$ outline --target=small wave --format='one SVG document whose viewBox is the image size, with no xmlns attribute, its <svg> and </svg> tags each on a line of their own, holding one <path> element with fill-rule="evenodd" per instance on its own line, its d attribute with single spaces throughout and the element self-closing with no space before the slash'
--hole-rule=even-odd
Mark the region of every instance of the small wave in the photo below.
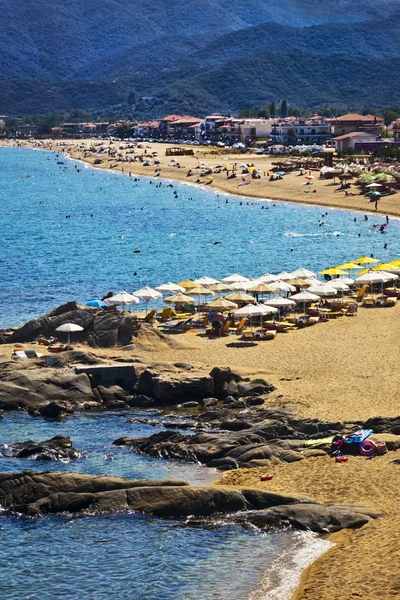
<svg viewBox="0 0 400 600">
<path fill-rule="evenodd" d="M 284 233 L 285 238 L 286 237 L 326 237 L 330 236 L 337 237 L 344 234 L 341 233 L 343 232 L 337 231 L 331 231 L 333 232 L 328 232 L 308 233 L 304 233 L 288 232 Z"/>
<path fill-rule="evenodd" d="M 257 590 L 253 591 L 247 600 L 288 600 L 290 599 L 299 583 L 302 571 L 334 545 L 330 542 L 322 539 L 315 534 L 310 532 L 295 532 L 294 543 L 290 548 L 274 560 L 270 568 L 263 576 Z"/>
</svg>

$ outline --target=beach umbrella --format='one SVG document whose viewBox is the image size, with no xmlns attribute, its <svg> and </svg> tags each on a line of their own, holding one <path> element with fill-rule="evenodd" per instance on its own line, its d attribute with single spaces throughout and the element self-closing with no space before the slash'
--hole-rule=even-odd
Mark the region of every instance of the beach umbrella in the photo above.
<svg viewBox="0 0 400 600">
<path fill-rule="evenodd" d="M 167 296 L 164 300 L 165 303 L 176 304 L 193 304 L 195 303 L 195 299 L 185 294 L 181 293 L 178 293 L 172 296 L 168 297 Z"/>
<path fill-rule="evenodd" d="M 321 285 L 310 286 L 310 287 L 307 291 L 309 293 L 324 297 L 329 296 L 336 296 L 338 292 L 336 288 L 331 286 L 327 284 L 319 284 Z"/>
<path fill-rule="evenodd" d="M 264 302 L 265 305 L 274 307 L 279 308 L 284 307 L 293 306 L 297 303 L 289 298 L 285 298 L 280 296 L 276 296 L 276 297 L 270 299 Z"/>
<path fill-rule="evenodd" d="M 154 288 L 158 291 L 162 293 L 172 293 L 185 292 L 185 288 L 171 282 L 169 282 L 161 285 Z"/>
<path fill-rule="evenodd" d="M 190 294 L 193 296 L 197 296 L 198 298 L 198 304 L 200 304 L 200 297 L 203 296 L 203 297 L 210 296 L 214 296 L 215 294 L 214 292 L 203 286 L 196 286 L 198 287 L 190 289 Z"/>
<path fill-rule="evenodd" d="M 286 281 L 291 279 L 293 274 L 285 272 L 280 272 L 276 277 L 277 280 L 282 281 Z"/>
<path fill-rule="evenodd" d="M 379 262 L 379 260 L 371 257 L 365 256 L 360 257 L 360 258 L 353 261 L 351 261 L 355 264 L 362 265 L 364 264 L 377 263 Z"/>
<path fill-rule="evenodd" d="M 392 261 L 389 264 L 392 266 L 396 267 L 400 267 L 400 259 L 397 259 Z"/>
<path fill-rule="evenodd" d="M 257 283 L 271 283 L 277 280 L 279 278 L 275 275 L 274 275 L 267 273 L 262 276 L 256 279 Z"/>
<path fill-rule="evenodd" d="M 86 306 L 90 307 L 99 308 L 107 308 L 107 304 L 104 301 L 100 300 L 89 300 L 86 304 Z"/>
<path fill-rule="evenodd" d="M 150 301 L 160 299 L 163 295 L 158 291 L 152 288 L 148 287 L 145 287 L 135 292 L 133 292 L 133 295 L 141 300 L 144 300 L 146 304 L 146 315 L 148 311 L 148 304 Z"/>
<path fill-rule="evenodd" d="M 284 281 L 279 281 L 274 282 L 270 284 L 271 289 L 272 289 L 276 292 L 282 291 L 287 292 L 295 292 L 296 288 L 288 283 Z"/>
<path fill-rule="evenodd" d="M 230 286 L 231 290 L 245 290 L 248 283 L 252 286 L 253 282 L 234 282 L 236 283 L 231 283 Z"/>
<path fill-rule="evenodd" d="M 249 281 L 249 278 L 246 277 L 238 274 L 233 274 L 226 277 L 221 280 L 224 283 L 230 284 L 237 283 L 241 283 Z"/>
<path fill-rule="evenodd" d="M 372 269 L 373 271 L 377 271 L 400 272 L 400 267 L 395 266 L 390 263 L 380 263 L 382 264 L 375 265 Z"/>
<path fill-rule="evenodd" d="M 297 288 L 305 288 L 310 287 L 311 284 L 307 281 L 299 277 L 296 277 L 287 281 L 288 284 L 293 286 Z"/>
<path fill-rule="evenodd" d="M 208 289 L 209 289 L 214 292 L 219 292 L 219 293 L 232 291 L 233 288 L 230 286 L 226 284 L 222 283 L 215 283 L 217 284 L 210 285 Z"/>
<path fill-rule="evenodd" d="M 250 288 L 249 286 L 246 291 L 257 294 L 269 294 L 274 293 L 274 289 L 271 288 L 268 284 L 264 283 L 258 283 L 254 285 L 253 284 Z"/>
<path fill-rule="evenodd" d="M 177 283 L 178 286 L 182 287 L 186 290 L 190 290 L 194 288 L 198 287 L 198 284 L 191 280 L 187 280 L 189 279 Z"/>
<path fill-rule="evenodd" d="M 366 273 L 364 270 L 363 274 L 356 278 L 355 282 L 362 284 L 369 284 L 373 285 L 375 283 L 381 283 L 390 279 L 388 276 L 393 274 L 389 274 L 383 275 L 382 272 L 376 271 L 372 271 L 368 270 Z"/>
<path fill-rule="evenodd" d="M 306 279 L 311 278 L 316 278 L 316 274 L 313 272 L 304 268 L 299 268 L 293 272 L 291 274 L 293 278 L 299 278 Z"/>
<path fill-rule="evenodd" d="M 200 278 L 193 281 L 201 286 L 208 286 L 213 285 L 219 283 L 219 281 L 210 277 L 204 276 Z"/>
<path fill-rule="evenodd" d="M 208 308 L 219 311 L 229 310 L 233 310 L 238 308 L 237 304 L 228 300 L 224 298 L 216 298 L 216 299 L 206 305 Z"/>
<path fill-rule="evenodd" d="M 231 301 L 238 302 L 256 303 L 256 301 L 254 297 L 244 293 L 244 292 L 239 291 L 232 294 L 227 295 L 226 298 L 227 299 Z"/>
<path fill-rule="evenodd" d="M 318 295 L 305 291 L 306 292 L 301 292 L 290 296 L 290 299 L 300 303 L 305 302 L 303 303 L 314 302 L 320 299 Z"/>
<path fill-rule="evenodd" d="M 335 279 L 329 282 L 329 286 L 330 288 L 334 288 L 343 292 L 345 291 L 349 291 L 349 285 L 345 283 L 342 279 Z"/>
<path fill-rule="evenodd" d="M 107 299 L 108 304 L 117 305 L 115 306 L 122 305 L 124 310 L 125 305 L 136 304 L 140 303 L 139 302 L 139 298 L 136 297 L 124 291 L 121 292 Z"/>
<path fill-rule="evenodd" d="M 234 312 L 234 316 L 239 318 L 248 317 L 250 318 L 250 326 L 253 333 L 253 324 L 252 319 L 258 316 L 262 317 L 268 314 L 275 313 L 279 312 L 277 308 L 271 306 L 267 306 L 263 304 L 259 304 L 253 305 L 254 304 L 249 304 Z"/>
<path fill-rule="evenodd" d="M 348 262 L 337 266 L 336 268 L 346 270 L 359 269 L 360 265 L 353 262 Z"/>
<path fill-rule="evenodd" d="M 333 267 L 324 270 L 320 272 L 320 274 L 325 275 L 344 275 L 348 274 L 344 270 L 339 268 L 340 267 Z"/>
<path fill-rule="evenodd" d="M 334 279 L 333 281 L 329 282 L 331 284 L 335 282 L 339 281 L 349 286 L 351 286 L 354 284 L 355 280 L 349 277 L 340 277 L 340 279 Z"/>
<path fill-rule="evenodd" d="M 70 336 L 71 332 L 78 332 L 83 331 L 84 328 L 77 324 L 73 323 L 66 323 L 56 328 L 56 331 L 60 332 L 64 332 L 68 333 L 68 346 L 70 343 Z"/>
</svg>

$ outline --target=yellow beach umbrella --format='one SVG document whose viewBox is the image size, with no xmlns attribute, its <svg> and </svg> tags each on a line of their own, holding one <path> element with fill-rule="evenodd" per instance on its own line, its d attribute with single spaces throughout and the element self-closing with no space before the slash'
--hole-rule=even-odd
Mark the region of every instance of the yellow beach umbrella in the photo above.
<svg viewBox="0 0 400 600">
<path fill-rule="evenodd" d="M 363 256 L 353 261 L 354 264 L 363 265 L 363 264 L 378 263 L 379 261 L 380 260 L 371 257 L 365 256 Z"/>
<path fill-rule="evenodd" d="M 377 271 L 383 270 L 382 271 L 400 270 L 400 268 L 399 266 L 395 266 L 389 263 L 381 263 L 372 267 L 372 270 Z"/>
<path fill-rule="evenodd" d="M 337 266 L 336 268 L 341 269 L 351 270 L 354 269 L 359 269 L 360 265 L 359 264 L 355 264 L 355 262 L 348 262 Z"/>
<path fill-rule="evenodd" d="M 338 267 L 334 267 L 323 270 L 319 273 L 325 275 L 347 275 L 347 272 L 342 269 L 341 269 Z"/>
<path fill-rule="evenodd" d="M 191 280 L 186 280 L 179 282 L 177 285 L 186 289 L 186 290 L 190 290 L 198 287 L 198 284 Z"/>
<path fill-rule="evenodd" d="M 389 263 L 391 266 L 396 267 L 400 267 L 400 259 L 396 259 L 398 260 L 394 260 Z"/>
</svg>

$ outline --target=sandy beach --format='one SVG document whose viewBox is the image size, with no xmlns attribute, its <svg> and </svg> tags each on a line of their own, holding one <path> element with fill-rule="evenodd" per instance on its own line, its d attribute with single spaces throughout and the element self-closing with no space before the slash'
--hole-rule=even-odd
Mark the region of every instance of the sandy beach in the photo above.
<svg viewBox="0 0 400 600">
<path fill-rule="evenodd" d="M 290 408 L 297 417 L 336 421 L 362 421 L 375 416 L 394 417 L 399 416 L 398 393 L 400 385 L 399 359 L 400 309 L 398 305 L 393 308 L 360 308 L 356 317 L 344 317 L 276 336 L 276 340 L 246 344 L 234 336 L 212 339 L 191 332 L 171 337 L 167 343 L 153 334 L 141 333 L 133 350 L 95 349 L 95 355 L 111 360 L 120 357 L 156 363 L 191 363 L 198 372 L 208 372 L 213 366 L 228 366 L 245 376 L 262 376 L 278 388 L 268 396 L 267 405 Z M 317 501 L 362 504 L 382 512 L 382 517 L 355 531 L 344 531 L 329 538 L 335 545 L 303 573 L 302 581 L 292 600 L 328 600 L 339 597 L 343 600 L 392 600 L 400 597 L 398 570 L 400 555 L 400 518 L 398 512 L 398 491 L 400 487 L 400 454 L 392 452 L 371 460 L 352 456 L 347 463 L 339 464 L 324 455 L 297 462 L 271 466 L 272 480 L 267 482 L 259 481 L 266 469 L 242 469 L 225 473 L 218 482 L 225 484 L 258 487 L 274 491 L 307 494 Z M 225 151 L 210 157 L 210 149 L 194 148 L 195 157 L 180 157 L 182 168 L 168 167 L 169 158 L 165 156 L 166 144 L 146 144 L 148 152 L 158 151 L 161 177 L 194 183 L 195 178 L 186 176 L 187 170 L 196 166 L 199 160 L 213 166 L 225 157 L 230 157 L 228 162 L 253 162 L 266 176 L 238 188 L 238 180 L 228 180 L 225 173 L 214 175 L 211 187 L 224 192 L 262 199 L 280 200 L 367 211 L 374 208 L 363 196 L 345 196 L 329 181 L 315 179 L 312 188 L 318 191 L 314 194 L 304 194 L 304 178 L 291 174 L 276 182 L 269 182 L 267 174 L 274 159 L 255 156 L 231 156 Z M 146 167 L 141 163 L 105 162 L 95 167 L 118 170 L 137 175 L 155 176 L 154 167 Z M 400 217 L 400 192 L 381 201 L 378 212 Z M 67 149 L 70 157 L 93 164 L 97 155 L 87 156 L 77 146 Z M 67 150 L 54 141 L 42 149 Z M 0 353 L 8 355 L 12 352 L 12 346 L 3 345 Z M 35 146 L 34 142 L 23 142 L 26 147 Z M 16 143 L 1 142 L 9 147 Z"/>
<path fill-rule="evenodd" d="M 195 156 L 178 156 L 180 168 L 170 162 L 172 157 L 164 156 L 169 144 L 153 143 L 142 143 L 143 148 L 135 151 L 137 155 L 146 150 L 147 156 L 156 151 L 161 164 L 148 166 L 138 161 L 130 163 L 109 159 L 106 154 L 88 153 L 78 146 L 84 141 L 88 147 L 101 143 L 98 139 L 74 140 L 45 140 L 38 143 L 34 140 L 20 140 L 16 142 L 11 140 L 2 140 L 0 145 L 10 147 L 29 147 L 68 152 L 69 156 L 77 160 L 83 160 L 96 168 L 109 169 L 120 171 L 134 175 L 167 178 L 194 184 L 198 178 L 196 174 L 190 177 L 187 176 L 188 170 L 197 167 L 200 162 L 211 167 L 224 163 L 231 164 L 253 163 L 261 173 L 261 179 L 248 178 L 243 182 L 240 175 L 235 179 L 228 179 L 225 171 L 211 175 L 213 180 L 206 186 L 225 193 L 244 196 L 262 200 L 288 201 L 364 212 L 374 212 L 400 217 L 400 192 L 381 199 L 377 211 L 364 195 L 359 195 L 359 188 L 353 183 L 348 191 L 355 196 L 346 196 L 344 191 L 338 191 L 339 185 L 338 180 L 320 180 L 318 171 L 313 172 L 313 185 L 305 186 L 305 178 L 296 172 L 289 173 L 280 180 L 270 182 L 268 174 L 274 162 L 280 162 L 286 158 L 234 153 L 228 149 L 190 146 Z M 127 143 L 111 142 L 116 149 Z M 95 165 L 94 161 L 100 156 L 104 162 Z M 195 185 L 205 185 L 206 178 L 202 178 L 202 183 Z M 71 144 L 66 148 L 65 143 Z"/>
</svg>

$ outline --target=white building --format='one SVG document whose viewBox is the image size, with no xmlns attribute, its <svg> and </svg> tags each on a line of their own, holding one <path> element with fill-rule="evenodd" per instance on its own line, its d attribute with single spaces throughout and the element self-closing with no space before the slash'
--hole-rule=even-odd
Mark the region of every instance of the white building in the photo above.
<svg viewBox="0 0 400 600">
<path fill-rule="evenodd" d="M 240 121 L 240 135 L 243 142 L 249 141 L 253 143 L 261 142 L 265 143 L 271 139 L 272 129 L 275 124 L 276 119 L 245 118 Z"/>
<path fill-rule="evenodd" d="M 331 137 L 331 125 L 330 120 L 324 118 L 317 115 L 315 115 L 309 119 L 296 118 L 290 117 L 283 119 L 277 119 L 272 129 L 272 136 L 275 143 L 292 144 L 317 144 L 321 145 Z"/>
</svg>

